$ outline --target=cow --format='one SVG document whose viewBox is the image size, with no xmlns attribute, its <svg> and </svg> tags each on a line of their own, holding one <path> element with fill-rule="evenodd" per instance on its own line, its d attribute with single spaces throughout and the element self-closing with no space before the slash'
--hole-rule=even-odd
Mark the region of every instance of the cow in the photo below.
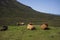
<svg viewBox="0 0 60 40">
<path fill-rule="evenodd" d="M 48 24 L 44 23 L 46 24 L 42 24 L 41 27 L 40 25 L 41 29 L 46 30 L 50 29 L 48 28 Z"/>
<path fill-rule="evenodd" d="M 24 22 L 20 22 L 16 24 L 19 26 L 21 26 L 25 24 Z"/>
<path fill-rule="evenodd" d="M 31 23 L 27 25 L 27 29 L 30 30 L 34 30 L 35 28 L 32 23 Z"/>
<path fill-rule="evenodd" d="M 2 29 L 1 27 L 0 31 L 6 31 L 8 28 L 8 26 L 4 26 L 6 25 L 2 26 Z"/>
</svg>

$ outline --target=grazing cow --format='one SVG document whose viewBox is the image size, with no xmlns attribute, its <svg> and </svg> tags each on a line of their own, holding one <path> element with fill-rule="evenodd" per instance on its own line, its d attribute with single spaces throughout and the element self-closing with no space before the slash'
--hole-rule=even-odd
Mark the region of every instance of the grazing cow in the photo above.
<svg viewBox="0 0 60 40">
<path fill-rule="evenodd" d="M 27 29 L 30 30 L 34 30 L 36 28 L 32 25 L 34 24 L 31 24 L 31 23 L 27 25 Z"/>
<path fill-rule="evenodd" d="M 24 22 L 21 22 L 20 25 L 24 25 Z"/>
<path fill-rule="evenodd" d="M 2 26 L 1 30 L 0 31 L 6 31 L 8 28 L 8 26 Z"/>
<path fill-rule="evenodd" d="M 41 29 L 46 30 L 48 29 L 48 24 L 43 24 L 39 27 L 41 27 Z"/>
<path fill-rule="evenodd" d="M 21 22 L 17 23 L 18 26 L 24 25 L 24 22 L 19 23 Z"/>
</svg>

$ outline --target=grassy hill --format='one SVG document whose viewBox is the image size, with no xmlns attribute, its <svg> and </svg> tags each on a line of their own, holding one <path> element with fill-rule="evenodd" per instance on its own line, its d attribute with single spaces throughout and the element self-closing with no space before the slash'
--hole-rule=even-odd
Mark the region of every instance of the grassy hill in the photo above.
<svg viewBox="0 0 60 40">
<path fill-rule="evenodd" d="M 35 10 L 34 10 L 30 7 L 18 2 L 15 0 L 0 0 L 0 25 L 16 25 L 17 22 L 21 22 L 22 21 L 26 23 L 27 24 L 29 22 L 33 22 L 35 24 L 41 24 L 46 22 L 47 23 L 51 26 L 60 26 L 60 16 L 49 14 L 41 12 L 39 12 Z"/>
<path fill-rule="evenodd" d="M 9 26 L 8 30 L 6 31 L 0 31 L 0 40 L 60 40 L 60 27 L 57 27 L 49 26 L 50 30 L 42 30 L 40 27 L 40 25 L 34 25 L 36 28 L 36 30 L 28 30 L 26 29 L 26 25 L 22 26 Z"/>
</svg>

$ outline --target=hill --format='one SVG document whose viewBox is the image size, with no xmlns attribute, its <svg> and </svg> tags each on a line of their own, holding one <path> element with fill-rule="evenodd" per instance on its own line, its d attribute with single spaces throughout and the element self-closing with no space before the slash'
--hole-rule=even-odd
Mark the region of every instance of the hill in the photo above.
<svg viewBox="0 0 60 40">
<path fill-rule="evenodd" d="M 41 24 L 46 22 L 47 23 L 51 26 L 60 26 L 60 16 L 49 14 L 41 12 L 39 12 L 35 10 L 30 7 L 18 2 L 17 0 L 0 0 L 0 25 L 16 25 L 17 22 L 21 22 L 22 21 L 26 23 L 31 22 L 33 22 L 35 24 Z"/>
</svg>

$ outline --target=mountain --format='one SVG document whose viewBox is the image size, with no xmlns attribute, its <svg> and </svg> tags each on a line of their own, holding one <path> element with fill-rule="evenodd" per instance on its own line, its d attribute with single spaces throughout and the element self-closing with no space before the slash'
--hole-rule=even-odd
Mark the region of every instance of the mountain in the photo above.
<svg viewBox="0 0 60 40">
<path fill-rule="evenodd" d="M 0 25 L 16 25 L 17 22 L 25 22 L 25 24 L 30 23 L 28 22 L 33 22 L 34 24 L 38 24 L 47 23 L 51 26 L 58 26 L 59 28 L 60 24 L 60 16 L 56 15 L 49 14 L 41 12 L 39 12 L 35 10 L 28 6 L 21 3 L 16 0 L 0 0 Z"/>
</svg>

